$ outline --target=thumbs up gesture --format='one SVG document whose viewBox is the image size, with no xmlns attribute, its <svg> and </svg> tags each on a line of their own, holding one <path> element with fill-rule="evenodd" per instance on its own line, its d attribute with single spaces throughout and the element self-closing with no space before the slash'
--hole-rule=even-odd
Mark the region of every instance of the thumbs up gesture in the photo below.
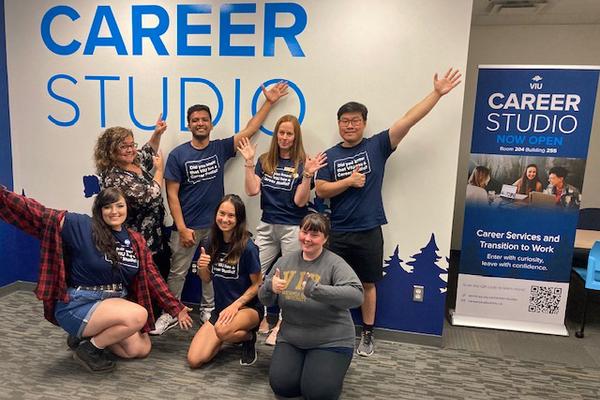
<svg viewBox="0 0 600 400">
<path fill-rule="evenodd" d="M 349 184 L 350 187 L 361 188 L 365 185 L 366 178 L 364 174 L 360 172 L 360 165 L 357 165 L 350 176 L 348 176 L 349 182 L 348 180 Z"/>
<path fill-rule="evenodd" d="M 201 247 L 201 253 L 199 258 L 197 262 L 199 273 L 201 269 L 208 269 L 208 267 L 211 261 L 211 257 L 206 252 L 204 248 L 205 247 Z"/>
<path fill-rule="evenodd" d="M 277 268 L 274 275 L 272 279 L 272 291 L 277 294 L 281 294 L 283 291 L 287 286 L 287 282 L 286 280 L 281 278 L 281 273 L 279 269 L 280 268 Z"/>
</svg>

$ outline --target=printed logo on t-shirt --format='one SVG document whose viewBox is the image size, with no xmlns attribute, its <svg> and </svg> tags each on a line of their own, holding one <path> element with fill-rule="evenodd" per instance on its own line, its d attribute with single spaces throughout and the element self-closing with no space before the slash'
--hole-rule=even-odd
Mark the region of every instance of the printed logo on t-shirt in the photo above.
<svg viewBox="0 0 600 400">
<path fill-rule="evenodd" d="M 137 257 L 135 253 L 131 247 L 124 247 L 117 244 L 116 250 L 120 260 L 120 265 L 124 267 L 135 269 L 139 269 L 139 263 Z M 106 254 L 105 256 L 105 261 L 111 263 Z"/>
<path fill-rule="evenodd" d="M 294 168 L 284 167 L 286 168 L 280 168 L 278 167 L 273 175 L 264 174 L 262 178 L 261 185 L 274 189 L 278 190 L 291 191 L 293 186 L 294 178 Z"/>
<path fill-rule="evenodd" d="M 289 271 L 284 271 L 284 274 L 283 278 L 287 283 L 283 290 L 281 295 L 287 300 L 293 301 L 306 302 L 306 297 L 304 294 L 304 289 L 303 285 L 305 277 L 307 271 L 287 270 Z M 321 279 L 321 276 L 315 273 L 311 273 L 311 279 L 318 283 Z"/>
<path fill-rule="evenodd" d="M 214 276 L 218 276 L 225 279 L 239 279 L 239 265 L 237 264 L 233 265 L 226 263 L 224 257 L 220 257 L 219 260 L 212 265 L 212 273 Z"/>
<path fill-rule="evenodd" d="M 211 180 L 215 178 L 219 172 L 220 166 L 219 160 L 217 154 L 212 156 L 204 159 L 185 162 L 185 168 L 187 179 L 189 183 L 194 184 L 198 182 L 203 181 Z"/>
<path fill-rule="evenodd" d="M 369 159 L 367 151 L 363 151 L 358 153 L 353 156 L 340 159 L 334 161 L 334 174 L 336 181 L 343 179 L 351 175 L 357 166 L 361 166 L 359 172 L 363 174 L 368 174 L 371 172 L 371 168 Z"/>
</svg>

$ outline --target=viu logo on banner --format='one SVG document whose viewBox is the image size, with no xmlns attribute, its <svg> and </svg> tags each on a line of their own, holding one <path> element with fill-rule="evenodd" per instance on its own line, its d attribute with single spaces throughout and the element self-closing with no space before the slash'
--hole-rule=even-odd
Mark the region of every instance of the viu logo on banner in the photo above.
<svg viewBox="0 0 600 400">
<path fill-rule="evenodd" d="M 478 93 L 476 102 L 471 153 L 582 158 L 586 157 L 591 128 L 598 77 L 598 71 L 590 70 L 574 70 L 560 71 L 547 69 L 512 71 L 492 69 L 479 69 Z"/>
</svg>

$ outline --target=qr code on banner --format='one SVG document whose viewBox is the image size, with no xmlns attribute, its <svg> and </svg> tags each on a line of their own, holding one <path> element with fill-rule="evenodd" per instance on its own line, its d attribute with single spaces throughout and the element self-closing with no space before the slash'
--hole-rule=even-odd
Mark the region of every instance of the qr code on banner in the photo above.
<svg viewBox="0 0 600 400">
<path fill-rule="evenodd" d="M 531 289 L 529 299 L 529 306 L 528 311 L 535 313 L 554 314 L 558 314 L 559 310 L 559 306 L 562 294 L 562 288 L 558 287 L 535 286 L 531 286 Z"/>
</svg>

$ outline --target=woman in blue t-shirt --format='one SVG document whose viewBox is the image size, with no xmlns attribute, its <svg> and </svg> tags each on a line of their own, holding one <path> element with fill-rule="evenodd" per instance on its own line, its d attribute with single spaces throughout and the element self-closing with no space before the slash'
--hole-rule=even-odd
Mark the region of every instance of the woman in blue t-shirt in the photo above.
<svg viewBox="0 0 600 400">
<path fill-rule="evenodd" d="M 147 332 L 155 327 L 150 299 L 156 298 L 161 307 L 177 318 L 182 328 L 191 328 L 192 321 L 188 314 L 189 309 L 173 296 L 153 263 L 151 254 L 142 235 L 126 227 L 127 203 L 121 191 L 115 188 L 103 189 L 95 198 L 92 209 L 92 216 L 47 208 L 36 201 L 8 191 L 0 185 L 0 218 L 41 240 L 40 276 L 36 293 L 44 302 L 44 314 L 47 319 L 63 328 L 68 334 L 67 345 L 74 350 L 73 358 L 89 371 L 96 373 L 111 372 L 115 367 L 115 361 L 107 357 L 111 352 L 122 358 L 141 358 L 147 356 L 151 349 L 151 343 Z"/>
<path fill-rule="evenodd" d="M 256 336 L 255 331 L 263 315 L 263 308 L 256 297 L 261 279 L 261 275 L 258 249 L 251 239 L 246 227 L 246 213 L 244 204 L 238 195 L 226 194 L 217 207 L 209 238 L 201 248 L 201 253 L 197 263 L 199 275 L 203 282 L 212 282 L 214 289 L 215 308 L 212 312 L 209 320 L 204 323 L 195 335 L 189 348 L 187 357 L 190 367 L 197 368 L 210 361 L 218 353 L 223 342 L 237 343 L 242 341 L 241 365 L 252 365 L 257 359 L 255 348 Z"/>
<path fill-rule="evenodd" d="M 261 193 L 262 219 L 256 229 L 256 243 L 260 251 L 261 270 L 264 275 L 279 254 L 284 255 L 299 250 L 298 237 L 299 223 L 307 213 L 307 204 L 310 198 L 311 182 L 316 171 L 326 165 L 326 157 L 324 153 L 319 153 L 313 158 L 307 156 L 303 147 L 301 129 L 298 119 L 291 115 L 284 115 L 276 123 L 270 146 L 269 151 L 261 155 L 255 165 L 254 160 L 256 145 L 252 145 L 248 139 L 243 139 L 238 148 L 245 160 L 245 190 L 250 197 Z M 267 339 L 265 344 L 274 345 L 279 327 L 279 321 Z M 279 310 L 276 308 L 267 310 L 271 320 L 278 320 Z M 260 330 L 268 331 L 268 325 L 265 319 Z"/>
</svg>

